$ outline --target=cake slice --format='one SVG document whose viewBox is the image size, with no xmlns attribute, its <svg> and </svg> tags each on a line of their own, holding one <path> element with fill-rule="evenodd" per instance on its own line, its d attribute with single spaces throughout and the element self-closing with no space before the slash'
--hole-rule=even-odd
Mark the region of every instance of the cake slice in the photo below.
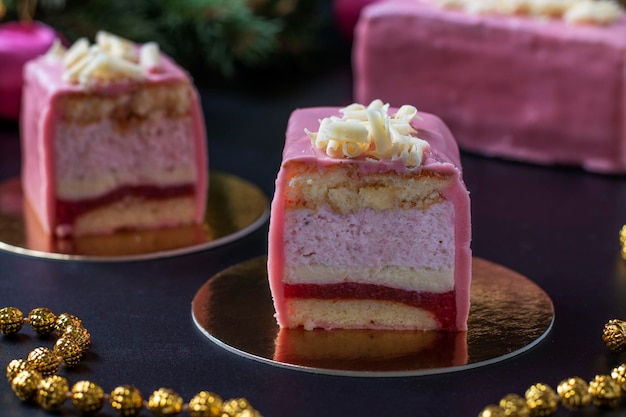
<svg viewBox="0 0 626 417">
<path fill-rule="evenodd" d="M 559 0 L 396 0 L 379 2 L 364 8 L 355 31 L 353 54 L 353 67 L 355 83 L 355 101 L 366 102 L 376 98 L 394 103 L 418 102 L 421 110 L 437 114 L 450 128 L 462 149 L 485 155 L 541 164 L 576 166 L 598 173 L 626 173 L 626 17 L 618 5 L 609 1 Z"/>
<path fill-rule="evenodd" d="M 441 120 L 430 114 L 417 115 L 415 107 L 405 105 L 396 110 L 376 99 L 369 106 L 354 104 L 345 108 L 308 108 L 292 112 L 286 134 L 286 142 L 271 209 L 268 262 L 268 275 L 278 323 L 283 328 L 334 328 L 452 330 L 465 330 L 467 326 L 471 270 L 469 195 L 462 180 L 458 147 L 451 134 Z"/>
<path fill-rule="evenodd" d="M 154 42 L 140 45 L 101 31 L 92 46 L 86 39 L 80 39 L 66 51 L 57 44 L 47 54 L 28 63 L 25 68 L 21 127 L 22 131 L 23 170 L 22 175 L 24 195 L 46 233 L 60 237 L 108 234 L 118 230 L 150 229 L 202 223 L 204 215 L 207 195 L 208 174 L 206 140 L 203 116 L 197 92 L 188 74 L 162 53 Z"/>
</svg>

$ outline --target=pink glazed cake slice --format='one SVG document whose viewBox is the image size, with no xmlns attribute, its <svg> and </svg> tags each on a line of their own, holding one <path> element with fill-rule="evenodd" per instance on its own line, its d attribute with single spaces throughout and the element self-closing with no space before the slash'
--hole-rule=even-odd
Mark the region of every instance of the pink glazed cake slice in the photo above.
<svg viewBox="0 0 626 417">
<path fill-rule="evenodd" d="M 355 99 L 363 103 L 378 97 L 390 103 L 420 102 L 420 110 L 437 114 L 449 126 L 462 149 L 486 155 L 541 164 L 579 166 L 589 171 L 603 173 L 626 173 L 626 18 L 616 4 L 603 1 L 592 3 L 576 0 L 566 2 L 514 0 L 505 1 L 469 0 L 397 0 L 380 2 L 364 8 L 356 29 L 353 50 L 353 67 L 355 82 Z"/>
<path fill-rule="evenodd" d="M 203 118 L 198 95 L 188 74 L 166 56 L 160 53 L 156 44 L 137 45 L 116 36 L 100 32 L 94 45 L 82 38 L 66 51 L 57 45 L 45 55 L 28 63 L 25 67 L 22 116 L 23 188 L 26 199 L 46 232 L 59 237 L 107 234 L 118 230 L 149 229 L 201 223 L 204 217 L 208 182 L 206 138 Z"/>
<path fill-rule="evenodd" d="M 471 269 L 469 196 L 462 179 L 458 147 L 450 132 L 441 120 L 430 114 L 417 115 L 414 107 L 389 108 L 378 100 L 367 106 L 356 104 L 344 108 L 310 108 L 293 111 L 288 124 L 282 164 L 277 177 L 275 193 L 271 207 L 268 262 L 269 281 L 278 323 L 282 328 L 322 328 L 416 330 L 465 330 L 467 326 Z"/>
</svg>

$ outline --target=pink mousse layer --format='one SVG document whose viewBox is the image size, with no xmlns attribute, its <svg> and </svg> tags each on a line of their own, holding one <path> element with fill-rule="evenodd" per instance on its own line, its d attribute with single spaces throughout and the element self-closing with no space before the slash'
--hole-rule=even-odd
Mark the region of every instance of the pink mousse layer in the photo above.
<svg viewBox="0 0 626 417">
<path fill-rule="evenodd" d="M 356 29 L 353 56 L 356 101 L 365 103 L 377 97 L 392 104 L 417 103 L 418 109 L 439 115 L 451 129 L 462 148 L 484 154 L 544 164 L 577 165 L 591 171 L 610 173 L 626 173 L 626 17 L 609 26 L 571 25 L 559 20 L 542 20 L 524 17 L 475 15 L 456 10 L 444 9 L 423 0 L 393 0 L 373 4 L 364 9 Z"/>
<path fill-rule="evenodd" d="M 25 66 L 24 77 L 25 82 L 21 118 L 22 154 L 22 179 L 24 192 L 46 231 L 51 234 L 56 225 L 56 178 L 62 164 L 68 164 L 72 161 L 58 161 L 55 157 L 56 136 L 61 117 L 58 105 L 60 99 L 65 95 L 84 91 L 80 86 L 66 83 L 62 80 L 63 66 L 58 62 L 41 57 L 30 62 Z M 196 221 L 201 222 L 205 211 L 208 170 L 206 137 L 203 116 L 197 91 L 192 88 L 193 92 L 191 137 L 188 138 L 195 150 L 193 163 L 197 172 L 195 185 L 196 191 Z M 189 75 L 166 56 L 161 55 L 162 71 L 148 73 L 146 83 L 153 85 L 184 81 L 192 84 Z M 133 83 L 121 83 L 89 92 L 104 95 L 122 94 L 131 90 L 137 85 Z M 108 154 L 109 164 L 124 160 L 128 156 L 121 152 Z M 70 152 L 73 145 L 69 144 L 63 148 L 63 152 Z M 168 154 L 161 157 L 168 158 Z"/>
<path fill-rule="evenodd" d="M 193 126 L 189 117 L 152 119 L 147 123 L 138 124 L 137 129 L 129 129 L 123 133 L 117 133 L 109 120 L 83 125 L 72 123 L 57 123 L 56 138 L 56 176 L 59 181 L 78 179 L 91 179 L 98 180 L 101 175 L 131 173 L 133 181 L 142 184 L 155 184 L 147 177 L 154 172 L 169 172 L 176 169 L 182 169 L 195 166 L 197 144 L 188 139 L 194 137 Z"/>
<path fill-rule="evenodd" d="M 442 204 L 435 204 L 425 211 L 409 210 L 387 210 L 380 212 L 373 209 L 366 209 L 350 215 L 342 215 L 326 207 L 315 211 L 304 209 L 287 211 L 285 215 L 285 227 L 290 231 L 289 240 L 285 242 L 284 253 L 291 265 L 312 265 L 349 266 L 369 268 L 381 267 L 386 265 L 435 269 L 448 268 L 454 264 L 453 226 L 454 214 L 449 206 Z M 376 253 L 376 256 L 367 256 L 368 253 Z"/>
<path fill-rule="evenodd" d="M 268 250 L 268 276 L 278 323 L 282 327 L 286 327 L 286 310 L 283 277 L 283 268 L 286 262 L 285 213 L 284 200 L 288 179 L 282 167 L 291 162 L 296 162 L 316 165 L 320 167 L 338 164 L 356 164 L 363 175 L 386 172 L 404 174 L 421 170 L 452 175 L 454 179 L 449 188 L 443 192 L 445 198 L 453 203 L 454 208 L 455 244 L 455 291 L 457 315 L 456 324 L 458 330 L 466 330 L 469 311 L 469 296 L 471 277 L 471 256 L 470 243 L 471 235 L 469 194 L 462 180 L 459 150 L 454 138 L 443 122 L 437 116 L 421 113 L 422 119 L 411 123 L 419 132 L 419 137 L 430 142 L 431 150 L 425 154 L 423 164 L 417 168 L 407 168 L 401 160 L 376 162 L 362 159 L 340 159 L 332 158 L 311 146 L 311 142 L 304 130 L 317 131 L 321 119 L 335 115 L 341 117 L 338 107 L 319 107 L 297 110 L 292 113 L 288 123 L 282 164 L 276 180 L 275 194 L 271 206 L 271 211 Z M 385 227 L 381 223 L 374 226 L 384 234 Z M 369 253 L 376 254 L 378 248 L 370 246 Z M 393 114 L 397 109 L 389 109 Z"/>
</svg>

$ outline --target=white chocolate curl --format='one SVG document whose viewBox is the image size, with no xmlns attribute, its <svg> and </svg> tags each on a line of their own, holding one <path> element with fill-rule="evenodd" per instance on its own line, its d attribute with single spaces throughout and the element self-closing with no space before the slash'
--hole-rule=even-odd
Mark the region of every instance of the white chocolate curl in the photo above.
<svg viewBox="0 0 626 417">
<path fill-rule="evenodd" d="M 67 51 L 60 49 L 56 43 L 46 55 L 51 59 L 60 59 L 66 69 L 63 75 L 64 81 L 73 84 L 77 84 L 88 89 L 107 85 L 114 83 L 145 79 L 147 72 L 158 72 L 161 68 L 159 45 L 153 42 L 146 43 L 139 48 L 131 41 L 100 30 L 96 35 L 96 43 L 91 46 L 86 38 L 79 38 Z"/>
<path fill-rule="evenodd" d="M 433 0 L 442 8 L 466 10 L 467 13 L 478 14 L 523 15 L 545 18 L 561 19 L 567 23 L 574 24 L 609 25 L 619 20 L 624 13 L 623 7 L 615 1 L 611 0 Z"/>
<path fill-rule="evenodd" d="M 564 13 L 564 20 L 573 24 L 587 24 L 608 25 L 619 19 L 622 13 L 622 11 L 619 4 L 609 0 L 599 0 L 597 1 L 582 1 L 578 2 Z"/>
<path fill-rule="evenodd" d="M 332 116 L 321 120 L 318 133 L 305 130 L 315 148 L 322 150 L 329 156 L 335 158 L 356 158 L 360 157 L 372 160 L 392 160 L 401 159 L 406 166 L 413 167 L 421 165 L 424 152 L 430 147 L 427 142 L 415 136 L 416 131 L 410 124 L 415 117 L 419 117 L 415 107 L 406 105 L 401 107 L 394 115 L 388 115 L 389 104 L 383 104 L 381 100 L 375 100 L 366 107 L 360 104 L 352 104 L 340 110 L 344 117 Z"/>
</svg>

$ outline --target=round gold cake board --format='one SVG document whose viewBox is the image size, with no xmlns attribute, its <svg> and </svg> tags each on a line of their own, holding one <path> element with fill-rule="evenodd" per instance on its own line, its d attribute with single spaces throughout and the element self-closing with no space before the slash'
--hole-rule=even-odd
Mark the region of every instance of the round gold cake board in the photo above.
<svg viewBox="0 0 626 417">
<path fill-rule="evenodd" d="M 267 278 L 266 257 L 260 257 L 233 266 L 212 277 L 199 290 L 192 301 L 192 316 L 197 326 L 208 338 L 219 346 L 242 356 L 277 366 L 315 373 L 350 376 L 387 377 L 428 375 L 452 372 L 487 365 L 513 357 L 535 346 L 550 332 L 554 319 L 554 309 L 551 299 L 539 286 L 520 274 L 484 259 L 474 258 L 471 291 L 471 307 L 467 332 L 423 331 L 336 330 L 279 329 L 273 316 L 274 311 Z"/>
<path fill-rule="evenodd" d="M 212 171 L 209 175 L 209 195 L 203 224 L 143 231 L 130 231 L 120 232 L 109 235 L 59 239 L 46 234 L 23 197 L 20 179 L 16 178 L 0 183 L 0 249 L 16 253 L 43 258 L 85 261 L 122 261 L 154 259 L 185 254 L 216 247 L 236 240 L 259 228 L 269 217 L 269 205 L 267 197 L 257 186 L 234 175 Z"/>
</svg>

